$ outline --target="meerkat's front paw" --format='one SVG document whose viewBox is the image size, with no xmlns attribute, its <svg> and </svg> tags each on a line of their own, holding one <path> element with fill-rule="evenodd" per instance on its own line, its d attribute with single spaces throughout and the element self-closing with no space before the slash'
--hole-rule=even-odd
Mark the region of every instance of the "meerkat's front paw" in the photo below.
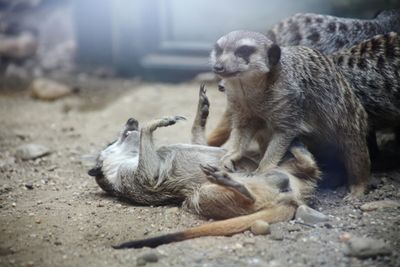
<svg viewBox="0 0 400 267">
<path fill-rule="evenodd" d="M 240 160 L 242 157 L 240 153 L 234 152 L 226 155 L 221 159 L 220 164 L 224 169 L 230 172 L 232 172 L 236 171 L 236 162 Z"/>
<path fill-rule="evenodd" d="M 239 182 L 232 179 L 230 175 L 226 172 L 222 171 L 217 167 L 212 166 L 207 164 L 208 165 L 200 165 L 201 170 L 207 175 L 207 179 L 212 183 L 220 185 L 231 189 L 235 191 L 241 195 L 248 201 L 252 203 L 256 200 L 255 199 L 251 192 L 247 189 L 247 187 Z"/>
<path fill-rule="evenodd" d="M 209 113 L 209 109 L 210 105 L 208 98 L 206 94 L 206 90 L 204 86 L 204 84 L 202 84 L 200 88 L 199 95 L 198 114 L 199 124 L 201 127 L 205 127 Z"/>
<path fill-rule="evenodd" d="M 206 165 L 201 165 L 200 163 L 200 167 L 203 172 L 207 175 L 207 179 L 211 182 L 217 184 L 224 184 L 225 179 L 226 180 L 230 180 L 231 179 L 226 173 L 222 171 L 217 167 L 208 164 Z"/>
</svg>

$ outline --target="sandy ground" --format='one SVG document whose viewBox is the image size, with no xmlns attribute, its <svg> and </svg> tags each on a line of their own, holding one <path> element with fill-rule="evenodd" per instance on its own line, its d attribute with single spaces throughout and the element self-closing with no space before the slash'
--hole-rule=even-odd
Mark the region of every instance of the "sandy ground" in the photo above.
<svg viewBox="0 0 400 267">
<path fill-rule="evenodd" d="M 329 223 L 313 227 L 292 222 L 274 224 L 272 235 L 254 236 L 249 232 L 228 237 L 208 237 L 167 245 L 152 249 L 115 251 L 110 246 L 123 241 L 170 232 L 201 224 L 205 221 L 182 210 L 170 207 L 147 207 L 135 206 L 106 195 L 86 173 L 89 168 L 87 156 L 95 153 L 114 138 L 124 122 L 131 116 L 143 121 L 168 115 L 184 115 L 189 121 L 158 130 L 156 136 L 159 144 L 189 141 L 190 128 L 198 96 L 198 83 L 191 83 L 174 85 L 148 84 L 131 81 L 89 79 L 83 82 L 69 82 L 81 89 L 78 95 L 52 102 L 44 102 L 32 99 L 26 90 L 19 90 L 9 87 L 0 91 L 0 266 L 136 266 L 138 257 L 148 252 L 156 253 L 158 261 L 147 266 L 359 266 L 400 266 L 400 210 L 395 208 L 364 212 L 358 207 L 365 202 L 385 199 L 400 200 L 399 184 L 400 176 L 399 171 L 374 172 L 374 189 L 359 201 L 350 204 L 342 201 L 346 192 L 343 187 L 336 190 L 320 190 L 314 207 L 330 217 Z M 389 246 L 392 255 L 363 259 L 344 256 L 345 246 L 338 238 L 346 232 L 353 236 L 366 236 L 384 240 Z M 53 153 L 40 159 L 24 161 L 13 158 L 17 146 L 28 143 L 42 144 L 50 148 Z M 224 108 L 224 97 L 213 84 L 208 91 L 211 104 L 209 127 L 213 127 Z M 33 189 L 26 188 L 32 183 Z"/>
</svg>

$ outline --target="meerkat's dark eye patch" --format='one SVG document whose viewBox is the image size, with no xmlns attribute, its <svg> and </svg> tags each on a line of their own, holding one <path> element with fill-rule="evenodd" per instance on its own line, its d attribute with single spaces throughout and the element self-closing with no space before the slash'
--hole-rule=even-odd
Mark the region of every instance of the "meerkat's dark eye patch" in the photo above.
<svg viewBox="0 0 400 267">
<path fill-rule="evenodd" d="M 280 192 L 287 192 L 291 191 L 290 182 L 288 175 L 279 171 L 273 171 L 267 175 L 266 178 L 269 184 L 279 189 Z"/>
<path fill-rule="evenodd" d="M 218 56 L 222 54 L 223 50 L 217 43 L 214 45 L 214 50 L 216 55 Z"/>
<path fill-rule="evenodd" d="M 252 46 L 244 45 L 241 46 L 235 50 L 234 54 L 239 57 L 245 59 L 248 63 L 250 55 L 254 53 L 256 50 L 256 48 Z"/>
</svg>

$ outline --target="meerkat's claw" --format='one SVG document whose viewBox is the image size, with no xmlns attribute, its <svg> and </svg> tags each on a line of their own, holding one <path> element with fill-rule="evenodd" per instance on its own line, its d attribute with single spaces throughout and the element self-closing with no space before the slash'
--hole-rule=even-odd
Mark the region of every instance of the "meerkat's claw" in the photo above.
<svg viewBox="0 0 400 267">
<path fill-rule="evenodd" d="M 173 118 L 177 121 L 182 120 L 187 120 L 186 117 L 177 115 Z"/>
<path fill-rule="evenodd" d="M 221 92 L 225 92 L 225 88 L 224 83 L 225 82 L 221 81 L 218 83 L 218 90 Z"/>
<path fill-rule="evenodd" d="M 205 165 L 200 164 L 200 167 L 203 172 L 207 175 L 211 175 L 211 174 L 216 172 L 220 170 L 218 168 L 213 166 L 209 164 Z"/>
<path fill-rule="evenodd" d="M 223 171 L 222 171 L 218 168 L 210 165 L 204 166 L 200 165 L 203 171 L 207 176 L 208 181 L 212 183 L 217 184 L 221 186 L 229 188 L 233 190 L 241 195 L 248 201 L 250 202 L 254 202 L 255 198 L 254 197 L 246 187 L 246 186 L 235 180 L 231 178 L 229 174 Z"/>
<path fill-rule="evenodd" d="M 199 95 L 199 102 L 200 106 L 209 106 L 210 104 L 208 98 L 206 94 L 206 89 L 204 88 L 204 84 L 202 84 L 201 88 L 200 86 Z"/>
<path fill-rule="evenodd" d="M 200 95 L 200 105 L 203 107 L 209 107 L 210 105 L 208 98 L 205 94 L 204 95 Z"/>
<path fill-rule="evenodd" d="M 162 119 L 157 123 L 156 127 L 165 127 L 173 125 L 177 122 L 182 120 L 186 120 L 186 118 L 182 116 L 177 116 L 179 115 L 172 117 L 166 117 Z"/>
<path fill-rule="evenodd" d="M 206 93 L 205 84 L 206 83 L 202 83 L 200 86 L 199 94 L 202 95 Z"/>
<path fill-rule="evenodd" d="M 210 107 L 209 101 L 206 95 L 204 94 L 200 94 L 198 109 L 198 114 L 200 121 L 200 125 L 201 127 L 205 127 L 209 113 L 209 105 Z"/>
<path fill-rule="evenodd" d="M 224 162 L 224 169 L 225 169 L 229 172 L 235 172 L 236 170 L 235 162 L 233 160 L 229 160 L 229 161 Z"/>
</svg>

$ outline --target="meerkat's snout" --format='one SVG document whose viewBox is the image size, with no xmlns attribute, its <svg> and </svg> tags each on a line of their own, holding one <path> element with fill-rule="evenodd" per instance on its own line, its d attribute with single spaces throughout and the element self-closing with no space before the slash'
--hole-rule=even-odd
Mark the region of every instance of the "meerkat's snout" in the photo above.
<svg viewBox="0 0 400 267">
<path fill-rule="evenodd" d="M 216 63 L 213 67 L 213 71 L 216 73 L 223 73 L 225 70 L 224 66 L 220 63 Z"/>
<path fill-rule="evenodd" d="M 127 137 L 133 133 L 133 132 L 137 132 L 139 128 L 139 124 L 137 120 L 133 118 L 129 118 L 124 127 L 122 134 L 122 139 L 123 139 Z"/>
<path fill-rule="evenodd" d="M 136 131 L 138 130 L 139 124 L 137 120 L 133 118 L 129 118 L 125 125 L 127 129 L 132 131 Z"/>
</svg>

